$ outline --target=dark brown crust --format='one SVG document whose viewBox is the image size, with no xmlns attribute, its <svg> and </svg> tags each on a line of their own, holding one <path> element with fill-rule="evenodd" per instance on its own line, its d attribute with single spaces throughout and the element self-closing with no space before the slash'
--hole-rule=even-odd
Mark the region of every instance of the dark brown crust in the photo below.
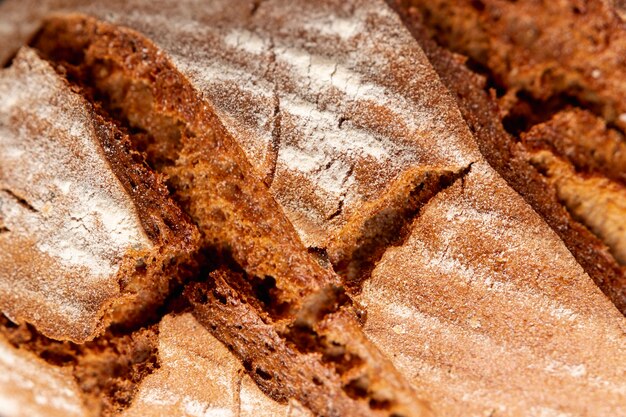
<svg viewBox="0 0 626 417">
<path fill-rule="evenodd" d="M 491 165 L 546 221 L 561 238 L 580 264 L 623 314 L 626 314 L 626 277 L 622 269 L 605 245 L 583 225 L 573 219 L 559 201 L 556 193 L 529 162 L 522 146 L 517 143 L 514 138 L 505 131 L 500 120 L 500 112 L 494 97 L 485 92 L 485 79 L 471 71 L 464 65 L 464 59 L 441 48 L 429 37 L 416 10 L 408 7 L 406 3 L 392 1 L 389 3 L 399 12 L 405 24 L 420 44 L 447 87 L 453 94 L 456 99 L 463 116 L 474 134 L 482 153 Z"/>
<path fill-rule="evenodd" d="M 168 197 L 169 193 L 162 175 L 156 173 L 146 166 L 144 156 L 132 149 L 130 139 L 110 122 L 104 120 L 102 116 L 94 112 L 93 118 L 100 120 L 96 125 L 100 137 L 103 150 L 113 171 L 135 203 L 143 227 L 147 234 L 156 244 L 176 248 L 193 248 L 197 237 L 197 230 L 187 215 Z"/>
</svg>

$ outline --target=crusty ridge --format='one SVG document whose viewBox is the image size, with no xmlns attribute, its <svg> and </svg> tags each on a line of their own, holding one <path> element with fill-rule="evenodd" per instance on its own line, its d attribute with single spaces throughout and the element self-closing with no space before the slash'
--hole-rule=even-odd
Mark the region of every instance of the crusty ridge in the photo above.
<svg viewBox="0 0 626 417">
<path fill-rule="evenodd" d="M 317 346 L 324 340 L 342 354 L 320 365 L 335 375 L 334 383 L 342 401 L 329 401 L 320 385 L 312 384 L 310 389 L 293 392 L 289 382 L 296 369 L 278 365 L 271 390 L 266 380 L 269 370 L 257 367 L 251 368 L 251 376 L 275 398 L 283 399 L 293 395 L 317 414 L 326 415 L 353 413 L 357 415 L 424 415 L 427 411 L 403 379 L 361 334 L 350 302 L 336 276 L 321 266 L 306 250 L 261 181 L 257 180 L 249 164 L 238 147 L 213 114 L 209 106 L 198 98 L 194 90 L 155 47 L 137 33 L 80 16 L 50 18 L 34 44 L 49 57 L 68 67 L 78 64 L 84 77 L 112 112 L 118 112 L 129 126 L 143 136 L 156 157 L 150 161 L 168 175 L 178 201 L 198 224 L 206 249 L 221 258 L 232 258 L 230 266 L 241 269 L 239 281 L 232 279 L 227 284 L 236 288 L 235 293 L 247 300 L 246 307 L 252 315 L 265 322 L 283 343 Z M 216 315 L 202 315 L 201 320 L 220 339 L 227 342 L 234 331 L 241 332 L 262 348 L 261 334 L 235 329 Z M 263 352 L 255 349 L 244 351 L 232 347 L 245 363 L 264 362 Z M 163 159 L 158 155 L 159 144 L 178 150 L 178 154 Z M 318 363 L 316 350 L 296 353 Z M 352 365 L 344 369 L 340 365 L 344 356 L 356 356 Z M 350 388 L 358 384 L 359 396 L 353 396 Z M 341 308 L 343 314 L 333 314 Z"/>
</svg>

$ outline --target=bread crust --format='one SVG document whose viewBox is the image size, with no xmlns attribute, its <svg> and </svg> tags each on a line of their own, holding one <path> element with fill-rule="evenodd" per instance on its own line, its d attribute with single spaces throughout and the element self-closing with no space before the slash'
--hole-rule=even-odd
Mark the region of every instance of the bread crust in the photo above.
<svg viewBox="0 0 626 417">
<path fill-rule="evenodd" d="M 0 216 L 3 231 L 0 242 L 5 261 L 1 263 L 0 283 L 5 289 L 0 297 L 0 309 L 15 322 L 29 322 L 51 338 L 84 342 L 98 336 L 109 323 L 121 320 L 132 321 L 130 310 L 142 310 L 145 315 L 165 298 L 172 271 L 188 262 L 198 239 L 197 231 L 178 207 L 170 200 L 162 179 L 146 168 L 140 155 L 133 152 L 123 134 L 97 114 L 93 106 L 76 93 L 49 65 L 29 49 L 22 49 L 11 66 L 2 72 L 2 168 L 0 172 L 1 203 Z"/>
<path fill-rule="evenodd" d="M 607 245 L 574 218 L 561 203 L 555 189 L 548 183 L 531 163 L 527 150 L 510 134 L 504 129 L 501 121 L 502 113 L 495 98 L 486 91 L 484 78 L 472 72 L 464 65 L 465 59 L 441 48 L 430 38 L 417 10 L 411 10 L 407 2 L 394 2 L 408 27 L 420 43 L 445 84 L 455 96 L 463 116 L 472 130 L 483 155 L 498 172 L 546 221 L 561 238 L 581 265 L 623 314 L 626 310 L 626 278 L 623 268 L 611 254 Z M 616 157 L 620 155 L 618 133 L 608 133 L 602 122 L 589 114 L 582 119 L 594 124 L 584 123 L 585 129 L 593 140 L 605 143 L 604 136 L 610 136 L 610 141 L 605 145 L 617 150 Z M 619 180 L 619 159 L 609 163 L 601 163 L 584 157 L 586 151 L 578 150 L 575 159 L 588 161 L 578 165 L 585 169 L 597 169 L 602 164 L 601 171 Z M 563 145 L 550 141 L 564 152 Z M 582 136 L 579 124 L 577 135 Z M 564 122 L 555 122 L 562 127 Z M 577 115 L 582 111 L 572 111 Z M 560 116 L 560 121 L 568 116 Z M 561 142 L 569 140 L 564 137 Z"/>
<path fill-rule="evenodd" d="M 255 281 L 243 268 L 213 273 L 213 278 L 189 287 L 187 295 L 195 306 L 195 317 L 220 340 L 229 344 L 263 389 L 278 399 L 296 398 L 319 414 L 333 411 L 315 389 L 313 377 L 301 382 L 293 367 L 276 366 L 281 359 L 262 343 L 272 339 L 291 363 L 316 367 L 330 356 L 334 371 L 326 381 L 339 404 L 356 412 L 389 413 L 388 403 L 379 396 L 400 380 L 372 378 L 374 369 L 389 369 L 384 355 L 412 386 L 428 395 L 436 412 L 451 416 L 502 412 L 509 415 L 526 415 L 527 411 L 585 413 L 590 402 L 597 414 L 618 415 L 623 409 L 624 320 L 578 266 L 561 241 L 536 214 L 484 160 L 457 107 L 398 18 L 380 3 L 354 2 L 264 2 L 260 4 L 245 1 L 195 9 L 193 19 L 175 14 L 181 4 L 145 5 L 145 14 L 135 15 L 96 5 L 90 10 L 107 24 L 120 23 L 151 37 L 181 76 L 214 102 L 242 113 L 236 117 L 218 109 L 218 120 L 242 147 L 259 131 L 257 148 L 265 149 L 266 138 L 297 136 L 298 129 L 325 126 L 327 113 L 308 111 L 317 97 L 304 95 L 307 103 L 290 112 L 306 109 L 305 115 L 287 115 L 284 98 L 300 94 L 302 84 L 321 82 L 301 72 L 320 56 L 342 57 L 329 42 L 345 47 L 366 46 L 371 53 L 349 69 L 408 105 L 426 121 L 418 135 L 409 137 L 400 122 L 406 119 L 391 117 L 385 106 L 363 105 L 355 120 L 336 118 L 336 128 L 358 128 L 370 135 L 385 133 L 401 149 L 407 143 L 417 148 L 412 155 L 426 155 L 424 160 L 408 158 L 410 168 L 402 167 L 395 183 L 375 184 L 371 200 L 346 200 L 336 219 L 357 225 L 345 230 L 346 254 L 358 247 L 360 225 L 379 214 L 386 205 L 397 205 L 411 215 L 401 221 L 407 234 L 382 245 L 381 255 L 352 307 L 341 300 L 345 295 L 333 284 L 314 294 L 319 310 L 308 309 L 310 326 L 280 326 L 280 317 L 263 305 L 273 286 L 271 280 Z M 259 181 L 286 188 L 300 186 L 297 202 L 275 193 L 276 207 L 284 212 L 300 237 L 320 258 L 300 258 L 330 267 L 323 250 L 337 233 L 336 224 L 327 218 L 314 227 L 301 220 L 316 208 L 315 184 L 294 181 L 262 157 L 250 165 L 268 166 L 270 175 L 259 175 Z M 426 172 L 437 180 L 450 176 L 450 182 L 416 204 L 407 196 L 420 192 L 421 176 Z M 178 151 L 207 165 L 213 153 L 201 150 L 201 135 L 197 135 Z M 397 49 L 366 40 L 359 30 L 348 31 L 348 40 L 341 38 L 345 28 L 367 28 L 366 35 L 379 29 Z M 225 60 L 251 72 L 222 71 L 235 79 L 221 80 L 210 62 Z M 192 202 L 199 200 L 199 185 L 193 193 L 180 185 L 196 182 L 194 175 L 175 184 Z M 332 114 L 335 94 L 314 104 Z M 301 38 L 296 52 L 278 43 Z M 248 90 L 234 98 L 224 94 L 245 86 Z M 323 339 L 339 342 L 341 349 L 329 350 Z M 357 355 L 369 365 L 364 368 L 347 359 Z M 360 315 L 365 333 L 351 331 Z M 155 158 L 154 166 L 169 166 L 168 158 Z M 369 170 L 364 183 L 376 178 L 377 171 Z M 259 327 L 259 332 L 247 331 L 246 323 Z M 274 282 L 290 283 L 287 273 Z M 260 50 L 265 51 L 257 61 L 249 58 Z M 263 296 L 251 289 L 261 282 Z M 215 46 L 217 52 L 208 55 L 205 48 Z M 373 341 L 380 351 L 365 349 Z M 337 205 L 330 205 L 329 215 L 337 213 Z M 264 94 L 268 75 L 271 94 Z M 598 388 L 597 377 L 609 382 Z M 322 80 L 323 87 L 332 87 L 332 81 Z M 371 85 L 358 83 L 367 93 Z M 307 149 L 315 157 L 320 149 Z M 400 399 L 391 406 L 403 408 Z M 297 210 L 305 214 L 294 221 Z M 351 102 L 350 94 L 339 103 Z M 343 313 L 351 313 L 347 325 Z M 337 380 L 346 385 L 336 390 Z M 197 209 L 195 218 L 205 215 Z M 187 103 L 180 109 L 195 108 Z"/>
</svg>

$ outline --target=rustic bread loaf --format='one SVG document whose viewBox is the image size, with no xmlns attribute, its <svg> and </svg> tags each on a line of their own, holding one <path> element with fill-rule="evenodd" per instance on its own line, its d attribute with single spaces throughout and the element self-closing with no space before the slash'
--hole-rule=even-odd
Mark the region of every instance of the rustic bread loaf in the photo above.
<svg viewBox="0 0 626 417">
<path fill-rule="evenodd" d="M 171 196 L 201 233 L 188 273 L 180 274 L 153 319 L 115 324 L 94 341 L 82 344 L 56 341 L 41 335 L 38 327 L 3 323 L 0 330 L 12 355 L 36 361 L 68 387 L 66 402 L 53 404 L 57 409 L 87 403 L 91 415 L 385 415 L 389 416 L 434 415 L 618 415 L 624 411 L 625 320 L 573 258 L 564 243 L 500 175 L 516 185 L 494 162 L 496 151 L 487 153 L 471 109 L 485 105 L 484 120 L 501 128 L 498 110 L 472 78 L 478 101 L 457 100 L 460 83 L 450 82 L 451 74 L 470 74 L 458 60 L 440 67 L 451 55 L 424 50 L 393 11 L 380 1 L 332 1 L 96 2 L 86 5 L 71 0 L 41 2 L 33 9 L 25 2 L 9 1 L 0 6 L 0 60 L 7 60 L 22 44 L 29 43 L 78 93 L 121 131 L 154 171 L 166 177 Z M 24 389 L 24 404 L 32 401 Z"/>
</svg>

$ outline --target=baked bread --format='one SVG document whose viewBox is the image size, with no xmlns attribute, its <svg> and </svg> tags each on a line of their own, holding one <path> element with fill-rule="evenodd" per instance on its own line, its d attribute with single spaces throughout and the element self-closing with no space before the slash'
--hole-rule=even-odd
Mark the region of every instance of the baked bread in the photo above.
<svg viewBox="0 0 626 417">
<path fill-rule="evenodd" d="M 11 0 L 0 7 L 5 34 L 0 49 L 5 56 L 28 42 L 104 117 L 111 120 L 155 171 L 167 176 L 173 198 L 200 231 L 200 247 L 191 264 L 191 282 L 183 276 L 160 310 L 161 318 L 127 327 L 114 326 L 93 342 L 81 345 L 56 342 L 41 335 L 36 327 L 6 323 L 0 328 L 17 355 L 28 351 L 74 373 L 63 380 L 85 402 L 95 399 L 88 412 L 109 415 L 199 415 L 217 412 L 261 415 L 423 415 L 429 412 L 420 399 L 427 399 L 435 415 L 523 415 L 530 414 L 614 415 L 624 411 L 624 319 L 577 264 L 561 240 L 489 164 L 482 141 L 467 128 L 473 125 L 463 104 L 448 93 L 418 43 L 393 11 L 380 1 L 329 2 L 212 2 L 210 6 L 189 3 L 109 2 L 43 2 L 38 9 Z M 86 382 L 80 370 L 106 357 L 101 363 L 119 363 L 118 387 L 108 385 L 105 372 Z M 110 356 L 97 353 L 102 346 L 129 346 Z M 208 374 L 205 389 L 192 388 L 190 381 Z M 66 362 L 50 359 L 49 351 L 64 353 Z M 34 22 L 32 27 L 11 25 L 23 21 Z M 449 67 L 465 74 L 461 62 Z M 497 112 L 489 121 L 499 124 Z"/>
<path fill-rule="evenodd" d="M 608 121 L 624 127 L 626 106 L 621 80 L 625 76 L 622 63 L 626 31 L 613 2 L 609 0 L 596 0 L 584 2 L 570 1 L 529 1 L 509 2 L 500 0 L 420 1 L 405 2 L 420 9 L 428 26 L 436 30 L 438 39 L 453 50 L 463 52 L 477 63 L 493 71 L 494 80 L 508 89 L 515 89 L 537 100 L 546 101 L 555 96 L 591 107 Z"/>
</svg>

